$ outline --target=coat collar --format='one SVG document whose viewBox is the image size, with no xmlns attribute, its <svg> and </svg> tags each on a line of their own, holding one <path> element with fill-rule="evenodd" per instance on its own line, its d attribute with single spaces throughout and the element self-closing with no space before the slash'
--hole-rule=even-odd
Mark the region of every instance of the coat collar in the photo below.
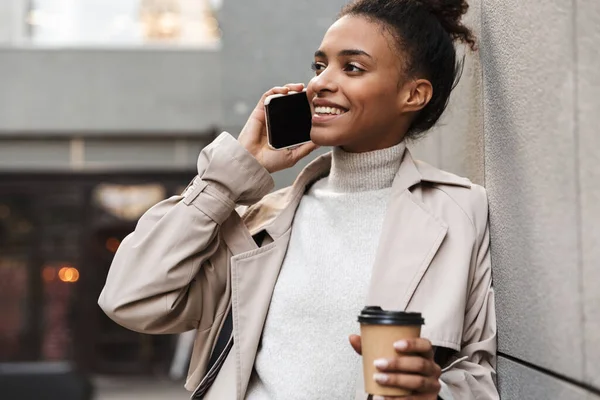
<svg viewBox="0 0 600 400">
<path fill-rule="evenodd" d="M 244 218 L 244 222 L 253 235 L 265 229 L 272 238 L 281 237 L 290 227 L 298 205 L 303 195 L 312 183 L 329 174 L 332 162 L 332 153 L 330 152 L 317 158 L 304 168 L 297 178 L 292 186 L 267 196 L 254 206 L 250 207 Z M 407 147 L 400 166 L 392 184 L 392 193 L 400 194 L 422 182 L 470 188 L 472 184 L 469 180 L 438 169 L 424 162 L 415 160 Z"/>
</svg>

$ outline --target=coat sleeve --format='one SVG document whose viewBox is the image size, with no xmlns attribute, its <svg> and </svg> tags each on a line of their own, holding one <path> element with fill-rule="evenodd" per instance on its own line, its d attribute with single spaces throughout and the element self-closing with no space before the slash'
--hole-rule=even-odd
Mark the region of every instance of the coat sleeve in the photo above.
<svg viewBox="0 0 600 400">
<path fill-rule="evenodd" d="M 269 173 L 229 134 L 223 133 L 201 152 L 198 159 L 198 174 L 182 195 L 172 197 L 159 203 L 146 212 L 140 219 L 134 231 L 125 238 L 115 255 L 98 302 L 103 311 L 117 323 L 132 330 L 147 333 L 174 333 L 212 326 L 220 299 L 224 294 L 228 272 L 223 264 L 213 265 L 209 260 L 220 246 L 219 232 L 221 224 L 230 216 L 237 204 L 251 204 L 257 202 L 273 188 L 273 181 Z"/>
<path fill-rule="evenodd" d="M 473 186 L 476 193 L 474 207 L 476 211 L 474 221 L 478 237 L 476 246 L 477 252 L 472 271 L 463 330 L 463 342 L 461 351 L 453 357 L 454 362 L 445 368 L 441 377 L 442 387 L 441 398 L 445 400 L 491 400 L 500 399 L 495 383 L 496 353 L 496 321 L 494 291 L 492 281 L 487 197 L 484 189 L 478 186 Z"/>
</svg>

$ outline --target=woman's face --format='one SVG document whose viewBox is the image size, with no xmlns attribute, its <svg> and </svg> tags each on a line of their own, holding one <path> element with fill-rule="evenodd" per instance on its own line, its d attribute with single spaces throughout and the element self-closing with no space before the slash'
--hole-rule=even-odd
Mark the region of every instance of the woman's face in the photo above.
<svg viewBox="0 0 600 400">
<path fill-rule="evenodd" d="M 311 136 L 313 142 L 322 146 L 339 146 L 350 152 L 363 152 L 385 148 L 399 143 L 410 124 L 409 117 L 403 109 L 406 88 L 402 83 L 403 77 L 400 59 L 391 35 L 379 25 L 363 17 L 351 16 L 344 16 L 333 24 L 326 33 L 319 49 L 315 54 L 314 67 L 316 75 L 308 84 L 308 93 L 314 108 Z"/>
</svg>

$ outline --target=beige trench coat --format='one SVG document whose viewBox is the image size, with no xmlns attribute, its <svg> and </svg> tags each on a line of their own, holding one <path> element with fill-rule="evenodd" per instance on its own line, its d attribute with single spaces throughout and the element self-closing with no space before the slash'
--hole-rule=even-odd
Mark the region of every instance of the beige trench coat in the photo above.
<svg viewBox="0 0 600 400">
<path fill-rule="evenodd" d="M 141 217 L 134 231 L 122 243 L 116 254 L 99 301 L 101 308 L 116 322 L 132 330 L 148 333 L 177 333 L 195 329 L 197 333 L 186 388 L 193 391 L 202 383 L 216 339 L 230 306 L 233 310 L 233 346 L 205 399 L 210 400 L 244 400 L 271 297 L 288 244 L 295 211 L 306 188 L 317 179 L 329 174 L 331 155 L 321 156 L 304 169 L 292 187 L 269 194 L 274 182 L 267 171 L 229 134 L 224 133 L 201 152 L 198 162 L 198 175 L 183 194 L 160 202 Z M 495 383 L 496 326 L 489 246 L 488 209 L 485 190 L 469 181 L 414 160 L 408 150 L 396 175 L 373 269 L 367 303 L 389 309 L 422 312 L 426 321 L 422 334 L 435 345 L 456 351 L 445 364 L 441 379 L 451 390 L 455 399 L 498 399 Z M 356 399 L 365 399 L 362 376 L 356 375 Z M 251 206 L 243 210 L 233 211 L 240 205 Z"/>
</svg>

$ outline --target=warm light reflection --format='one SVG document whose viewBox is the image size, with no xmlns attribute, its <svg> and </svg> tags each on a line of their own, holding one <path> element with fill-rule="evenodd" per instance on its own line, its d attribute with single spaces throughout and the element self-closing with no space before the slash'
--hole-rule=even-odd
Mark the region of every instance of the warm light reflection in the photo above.
<svg viewBox="0 0 600 400">
<path fill-rule="evenodd" d="M 111 252 L 114 253 L 118 250 L 119 247 L 121 242 L 116 238 L 112 237 L 114 238 L 109 238 L 106 242 L 106 249 Z"/>
<path fill-rule="evenodd" d="M 79 272 L 76 268 L 70 267 L 64 267 L 59 270 L 58 275 L 59 279 L 64 282 L 71 283 L 77 282 L 79 279 Z"/>
</svg>

